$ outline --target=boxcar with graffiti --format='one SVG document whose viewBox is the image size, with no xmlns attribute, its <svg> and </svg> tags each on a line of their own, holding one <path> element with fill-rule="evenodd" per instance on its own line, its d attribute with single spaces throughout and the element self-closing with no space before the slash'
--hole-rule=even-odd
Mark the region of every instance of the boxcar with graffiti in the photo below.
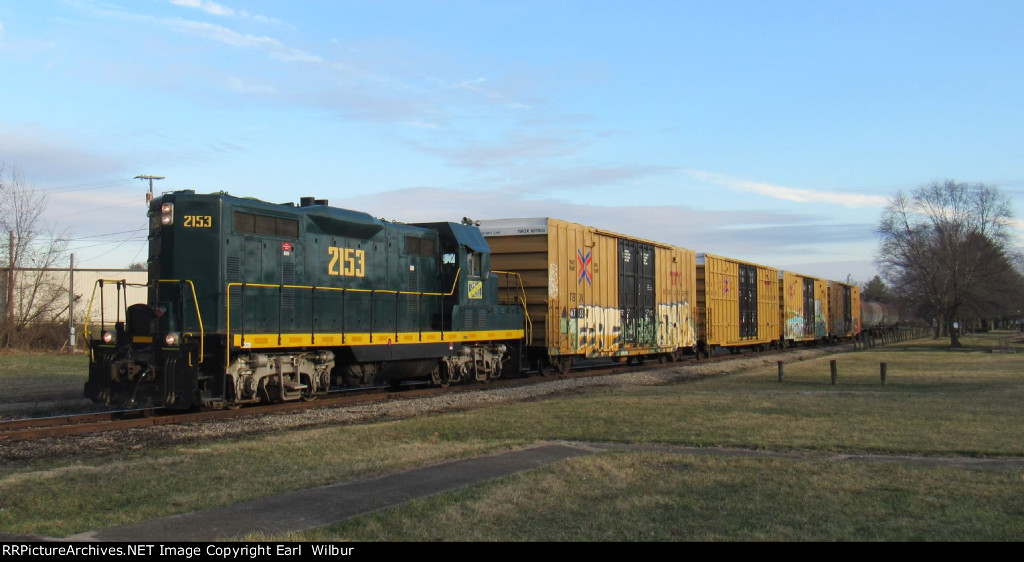
<svg viewBox="0 0 1024 562">
<path fill-rule="evenodd" d="M 787 271 L 781 271 L 779 275 L 780 283 L 780 302 L 781 326 L 780 345 L 793 345 L 800 342 L 825 341 L 828 336 L 828 312 L 829 308 L 828 291 L 828 280 L 803 275 Z"/>
<path fill-rule="evenodd" d="M 491 262 L 494 269 L 520 272 L 534 334 L 528 345 L 530 362 L 551 365 L 565 372 L 577 359 L 603 357 L 631 359 L 657 357 L 675 360 L 685 353 L 696 353 L 694 308 L 696 253 L 692 250 L 649 241 L 553 218 L 483 220 L 479 225 L 491 249 Z"/>
</svg>

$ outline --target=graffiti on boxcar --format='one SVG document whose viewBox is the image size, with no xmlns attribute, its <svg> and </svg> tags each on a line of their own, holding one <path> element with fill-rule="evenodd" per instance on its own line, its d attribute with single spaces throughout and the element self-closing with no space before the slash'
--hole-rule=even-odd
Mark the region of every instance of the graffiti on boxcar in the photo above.
<svg viewBox="0 0 1024 562">
<path fill-rule="evenodd" d="M 563 310 L 561 316 L 562 332 L 568 335 L 570 350 L 563 350 L 590 356 L 605 354 L 618 349 L 621 338 L 622 329 L 621 322 L 621 313 L 618 309 L 591 305 L 584 305 Z"/>
<path fill-rule="evenodd" d="M 695 341 L 695 324 L 690 302 L 686 300 L 672 304 L 658 304 L 658 315 L 660 322 L 658 334 L 658 345 L 674 348 L 683 347 L 691 347 Z"/>
<path fill-rule="evenodd" d="M 635 347 L 645 347 L 676 348 L 693 346 L 695 341 L 695 322 L 690 301 L 658 305 L 656 317 L 633 320 L 634 325 L 624 327 L 622 310 L 615 308 L 586 305 L 563 309 L 560 315 L 561 332 L 569 337 L 562 340 L 569 346 L 562 351 L 591 356 L 611 355 Z M 638 341 L 629 343 L 624 341 L 623 334 L 626 329 L 634 330 Z"/>
<path fill-rule="evenodd" d="M 787 317 L 785 325 L 785 339 L 802 339 L 804 334 L 805 321 L 801 311 L 791 309 L 787 309 Z"/>
</svg>

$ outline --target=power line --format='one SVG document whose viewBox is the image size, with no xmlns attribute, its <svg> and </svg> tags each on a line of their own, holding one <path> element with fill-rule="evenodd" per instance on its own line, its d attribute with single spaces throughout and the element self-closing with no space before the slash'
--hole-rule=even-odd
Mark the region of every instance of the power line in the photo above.
<svg viewBox="0 0 1024 562">
<path fill-rule="evenodd" d="M 55 187 L 47 188 L 40 188 L 40 191 L 47 193 L 61 193 L 118 187 L 128 186 L 133 183 L 131 179 L 120 179 L 116 180 L 109 180 Z"/>
<path fill-rule="evenodd" d="M 111 236 L 123 234 L 134 234 L 147 231 L 148 227 L 144 226 L 136 229 L 100 234 L 90 236 L 74 237 L 42 237 L 38 236 L 33 239 L 33 242 L 38 241 L 45 241 L 66 240 L 70 242 L 85 241 Z"/>
<path fill-rule="evenodd" d="M 95 256 L 91 258 L 80 260 L 81 262 L 85 262 L 92 261 L 97 259 L 106 257 L 117 250 L 126 243 L 131 240 L 127 239 L 122 241 L 115 247 L 108 250 L 102 254 Z"/>
</svg>

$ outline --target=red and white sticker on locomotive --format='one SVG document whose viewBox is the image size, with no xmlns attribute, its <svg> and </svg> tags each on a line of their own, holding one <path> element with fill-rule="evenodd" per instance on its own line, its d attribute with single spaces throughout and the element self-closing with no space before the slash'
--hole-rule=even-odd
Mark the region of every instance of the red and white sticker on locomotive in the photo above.
<svg viewBox="0 0 1024 562">
<path fill-rule="evenodd" d="M 292 243 L 288 242 L 282 242 L 282 246 L 281 247 L 284 256 L 289 256 L 293 248 L 293 247 Z"/>
</svg>

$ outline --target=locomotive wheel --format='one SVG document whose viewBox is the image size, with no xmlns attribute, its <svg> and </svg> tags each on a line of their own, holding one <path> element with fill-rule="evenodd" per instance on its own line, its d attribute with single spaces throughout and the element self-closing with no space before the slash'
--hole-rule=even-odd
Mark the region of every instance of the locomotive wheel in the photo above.
<svg viewBox="0 0 1024 562">
<path fill-rule="evenodd" d="M 311 376 L 305 375 L 304 377 L 300 376 L 300 380 L 307 385 L 307 388 L 300 391 L 300 400 L 304 402 L 308 402 L 316 400 L 318 396 L 314 392 L 313 380 Z"/>
<path fill-rule="evenodd" d="M 450 386 L 451 382 L 451 377 L 447 367 L 443 365 L 441 365 L 431 373 L 431 381 L 433 384 L 442 388 L 446 388 Z"/>
</svg>

